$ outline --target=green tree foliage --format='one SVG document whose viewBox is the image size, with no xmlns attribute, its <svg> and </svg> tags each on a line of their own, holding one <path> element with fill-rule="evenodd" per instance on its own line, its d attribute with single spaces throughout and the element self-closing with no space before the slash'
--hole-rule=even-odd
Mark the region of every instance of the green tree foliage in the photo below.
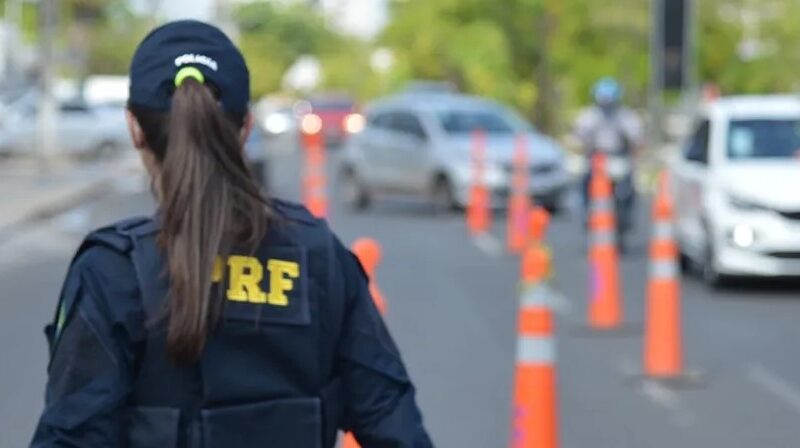
<svg viewBox="0 0 800 448">
<path fill-rule="evenodd" d="M 280 90 L 282 78 L 287 69 L 302 55 L 321 55 L 331 49 L 346 48 L 342 39 L 328 28 L 321 17 L 304 4 L 295 4 L 285 5 L 272 2 L 258 2 L 244 5 L 236 14 L 236 19 L 240 32 L 239 44 L 251 70 L 251 86 L 254 97 Z"/>
<path fill-rule="evenodd" d="M 591 85 L 597 78 L 606 75 L 618 76 L 632 86 L 634 97 L 639 98 L 645 90 L 647 75 L 647 34 L 648 18 L 647 3 L 639 0 L 464 0 L 408 0 L 393 3 L 394 19 L 383 36 L 383 41 L 394 48 L 409 68 L 411 77 L 451 80 L 468 92 L 491 96 L 515 106 L 550 129 L 557 126 L 556 116 L 564 109 L 564 105 L 573 106 L 585 100 Z"/>
<path fill-rule="evenodd" d="M 449 80 L 463 90 L 493 97 L 518 105 L 532 102 L 537 94 L 534 85 L 527 76 L 518 73 L 525 70 L 514 66 L 513 50 L 515 44 L 497 23 L 498 11 L 505 11 L 502 6 L 479 0 L 409 0 L 393 3 L 393 19 L 381 39 L 381 43 L 393 48 L 398 61 L 398 67 L 408 78 Z M 510 3 L 503 0 L 496 3 Z"/>
<path fill-rule="evenodd" d="M 333 46 L 329 40 L 324 46 L 319 54 L 323 72 L 322 88 L 328 90 L 346 92 L 361 100 L 369 99 L 384 93 L 387 84 L 382 84 L 380 79 L 372 70 L 370 63 L 371 45 L 354 38 L 340 37 Z"/>
<path fill-rule="evenodd" d="M 797 89 L 800 80 L 800 29 L 800 3 L 792 0 L 765 0 L 756 2 L 751 0 L 721 0 L 717 1 L 700 1 L 698 5 L 699 30 L 698 51 L 699 76 L 701 81 L 717 83 L 724 93 L 763 93 L 784 92 Z M 749 41 L 756 45 L 756 52 L 748 56 L 743 50 Z M 746 21 L 752 21 L 748 30 L 745 25 Z"/>
<path fill-rule="evenodd" d="M 590 100 L 591 85 L 601 76 L 615 76 L 625 85 L 627 102 L 635 106 L 644 106 L 649 79 L 650 2 L 645 0 L 396 0 L 392 5 L 393 19 L 381 40 L 399 54 L 398 68 L 409 78 L 450 79 L 468 92 L 491 96 L 516 106 L 545 128 L 555 132 L 565 126 L 576 108 Z M 716 82 L 728 93 L 759 93 L 784 92 L 797 87 L 800 69 L 800 2 L 793 0 L 693 0 L 698 11 L 694 45 L 697 52 L 697 76 L 701 81 Z M 751 59 L 742 58 L 739 49 L 746 36 L 740 17 L 745 9 L 758 16 L 757 39 L 762 46 L 758 56 Z"/>
<path fill-rule="evenodd" d="M 139 43 L 150 30 L 150 22 L 144 18 L 136 16 L 127 10 L 122 9 L 113 12 L 103 21 L 92 26 L 90 30 L 90 39 L 87 66 L 87 72 L 95 74 L 114 74 L 123 75 L 127 74 L 130 62 L 134 52 Z"/>
<path fill-rule="evenodd" d="M 641 106 L 645 103 L 649 74 L 649 2 L 638 0 L 564 0 L 558 12 L 559 24 L 551 51 L 555 60 L 553 69 L 557 77 L 563 81 L 559 84 L 565 103 L 571 106 L 583 104 L 590 100 L 591 87 L 602 76 L 614 76 L 626 87 L 626 99 L 631 104 Z"/>
<path fill-rule="evenodd" d="M 279 91 L 284 73 L 301 55 L 316 55 L 323 67 L 323 89 L 346 91 L 363 100 L 395 89 L 412 79 L 447 79 L 465 91 L 492 97 L 519 108 L 537 124 L 555 133 L 568 125 L 576 109 L 590 100 L 591 85 L 601 76 L 615 76 L 626 87 L 626 101 L 635 106 L 644 106 L 649 78 L 650 0 L 395 0 L 391 2 L 391 23 L 374 44 L 337 34 L 306 2 L 250 2 L 238 7 L 235 18 L 240 31 L 239 43 L 251 68 L 253 94 L 260 95 Z M 698 16 L 693 45 L 697 55 L 697 78 L 702 82 L 717 82 L 725 93 L 759 93 L 784 92 L 797 88 L 800 77 L 800 3 L 796 0 L 694 0 Z M 69 45 L 70 27 L 78 24 L 88 31 L 87 73 L 125 73 L 135 46 L 147 30 L 148 20 L 130 14 L 126 0 L 63 0 L 61 7 L 65 46 Z M 382 76 L 373 72 L 369 59 L 375 45 L 390 47 L 396 60 L 390 72 Z M 35 5 L 25 2 L 25 32 L 35 32 Z M 757 52 L 742 52 L 748 41 L 757 41 Z M 757 16 L 757 25 L 753 26 L 752 16 Z"/>
</svg>

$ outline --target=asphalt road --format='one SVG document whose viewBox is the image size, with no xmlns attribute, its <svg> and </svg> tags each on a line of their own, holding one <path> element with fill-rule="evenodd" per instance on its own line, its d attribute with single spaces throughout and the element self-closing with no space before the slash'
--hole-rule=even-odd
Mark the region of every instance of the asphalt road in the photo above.
<svg viewBox="0 0 800 448">
<path fill-rule="evenodd" d="M 800 447 L 800 363 L 795 344 L 800 338 L 800 282 L 741 282 L 724 291 L 711 291 L 692 277 L 683 281 L 684 346 L 688 367 L 704 372 L 702 384 L 680 389 L 632 379 L 639 366 L 646 271 L 647 224 L 644 210 L 632 242 L 632 251 L 622 262 L 626 317 L 633 330 L 617 335 L 590 335 L 583 331 L 587 285 L 584 240 L 577 222 L 568 212 L 555 218 L 548 237 L 555 252 L 558 324 L 558 395 L 562 446 L 572 448 L 748 447 L 785 448 Z M 488 448 L 508 446 L 516 326 L 518 261 L 483 244 L 477 245 L 468 238 L 461 215 L 434 216 L 424 203 L 392 200 L 356 216 L 334 205 L 330 223 L 346 244 L 363 235 L 381 241 L 384 253 L 377 280 L 388 302 L 387 320 L 418 387 L 419 401 L 436 446 L 448 448 Z M 20 232 L 0 246 L 0 418 L 0 447 L 26 446 L 42 404 L 47 356 L 42 327 L 51 316 L 70 255 L 87 230 L 120 217 L 148 212 L 153 206 L 144 182 L 121 178 L 118 187 L 102 198 Z M 276 195 L 296 197 L 297 161 L 287 158 L 273 169 Z M 503 222 L 498 216 L 494 241 L 501 245 Z"/>
</svg>

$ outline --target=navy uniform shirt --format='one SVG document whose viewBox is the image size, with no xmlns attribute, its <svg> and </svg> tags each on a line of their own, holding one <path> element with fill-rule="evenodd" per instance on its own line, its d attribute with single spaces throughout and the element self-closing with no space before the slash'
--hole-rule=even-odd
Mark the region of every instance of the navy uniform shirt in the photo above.
<svg viewBox="0 0 800 448">
<path fill-rule="evenodd" d="M 46 395 L 46 405 L 34 435 L 32 447 L 98 447 L 125 446 L 126 432 L 124 414 L 142 347 L 147 337 L 144 309 L 133 265 L 128 256 L 100 244 L 82 251 L 70 268 L 62 295 L 76 298 L 69 309 L 60 309 L 51 331 L 52 351 Z M 423 425 L 422 418 L 414 399 L 414 388 L 407 376 L 398 352 L 369 295 L 364 274 L 354 256 L 335 239 L 334 248 L 336 271 L 344 287 L 343 301 L 321 300 L 318 316 L 324 344 L 307 350 L 321 350 L 320 358 L 329 358 L 342 381 L 344 416 L 341 427 L 353 431 L 363 447 L 432 447 Z"/>
</svg>

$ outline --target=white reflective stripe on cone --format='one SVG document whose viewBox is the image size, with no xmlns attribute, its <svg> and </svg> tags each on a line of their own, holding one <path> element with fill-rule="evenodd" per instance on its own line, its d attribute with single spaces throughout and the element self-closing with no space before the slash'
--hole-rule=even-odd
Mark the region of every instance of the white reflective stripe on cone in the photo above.
<svg viewBox="0 0 800 448">
<path fill-rule="evenodd" d="M 616 232 L 613 230 L 602 230 L 600 231 L 594 231 L 591 235 L 590 241 L 593 246 L 597 246 L 616 245 Z"/>
<path fill-rule="evenodd" d="M 306 188 L 307 193 L 316 195 L 317 196 L 325 196 L 327 191 L 327 189 L 325 185 L 317 185 L 319 186 L 307 187 L 307 190 Z"/>
<path fill-rule="evenodd" d="M 325 170 L 323 166 L 311 165 L 307 165 L 304 167 L 303 172 L 304 176 L 308 177 L 315 176 L 321 177 L 325 175 Z"/>
<path fill-rule="evenodd" d="M 552 337 L 544 337 L 524 336 L 519 336 L 517 348 L 517 362 L 523 364 L 552 364 L 555 360 L 555 351 Z"/>
<path fill-rule="evenodd" d="M 595 212 L 606 212 L 614 210 L 614 204 L 612 199 L 608 198 L 602 199 L 593 199 L 590 204 L 590 211 Z"/>
<path fill-rule="evenodd" d="M 312 200 L 321 200 L 326 201 L 327 199 L 327 195 L 323 193 L 315 192 L 311 191 L 304 194 L 305 201 Z"/>
<path fill-rule="evenodd" d="M 669 240 L 673 240 L 675 236 L 674 227 L 671 222 L 660 221 L 655 223 L 653 227 L 653 235 L 654 239 Z"/>
<path fill-rule="evenodd" d="M 545 285 L 541 283 L 528 286 L 523 286 L 523 290 L 521 300 L 522 307 L 527 308 L 536 307 L 541 308 L 549 306 L 549 296 L 548 291 Z"/>
<path fill-rule="evenodd" d="M 668 280 L 677 278 L 679 272 L 679 268 L 675 260 L 656 260 L 651 262 L 650 267 L 650 272 L 651 278 Z"/>
</svg>

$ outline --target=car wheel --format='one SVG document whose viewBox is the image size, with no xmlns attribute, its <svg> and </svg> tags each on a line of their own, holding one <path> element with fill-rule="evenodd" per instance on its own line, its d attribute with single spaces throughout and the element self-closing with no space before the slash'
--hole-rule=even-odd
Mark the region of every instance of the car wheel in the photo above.
<svg viewBox="0 0 800 448">
<path fill-rule="evenodd" d="M 702 268 L 702 277 L 705 283 L 710 287 L 716 289 L 723 287 L 726 283 L 727 277 L 719 272 L 715 264 L 716 257 L 716 253 L 712 243 L 708 242 L 706 248 L 704 260 Z"/>
<path fill-rule="evenodd" d="M 616 234 L 617 250 L 620 255 L 627 255 L 629 248 L 628 242 L 626 236 L 627 236 L 627 232 L 621 228 L 618 227 Z"/>
<path fill-rule="evenodd" d="M 448 178 L 442 175 L 437 177 L 433 184 L 431 195 L 431 201 L 437 214 L 443 214 L 454 211 L 458 209 L 452 185 Z"/>
<path fill-rule="evenodd" d="M 98 145 L 90 156 L 91 158 L 100 159 L 108 158 L 120 152 L 120 147 L 119 143 L 112 141 L 105 141 Z"/>
<path fill-rule="evenodd" d="M 692 262 L 690 258 L 683 252 L 679 252 L 679 267 L 681 273 L 690 273 L 692 269 Z"/>
<path fill-rule="evenodd" d="M 344 204 L 354 211 L 362 211 L 368 208 L 371 203 L 371 198 L 366 188 L 360 180 L 355 172 L 352 168 L 347 168 L 341 173 L 339 184 L 339 190 Z"/>
<path fill-rule="evenodd" d="M 560 202 L 560 198 L 556 196 L 556 198 L 545 201 L 541 204 L 544 208 L 550 215 L 554 215 L 558 214 L 561 209 Z"/>
</svg>

